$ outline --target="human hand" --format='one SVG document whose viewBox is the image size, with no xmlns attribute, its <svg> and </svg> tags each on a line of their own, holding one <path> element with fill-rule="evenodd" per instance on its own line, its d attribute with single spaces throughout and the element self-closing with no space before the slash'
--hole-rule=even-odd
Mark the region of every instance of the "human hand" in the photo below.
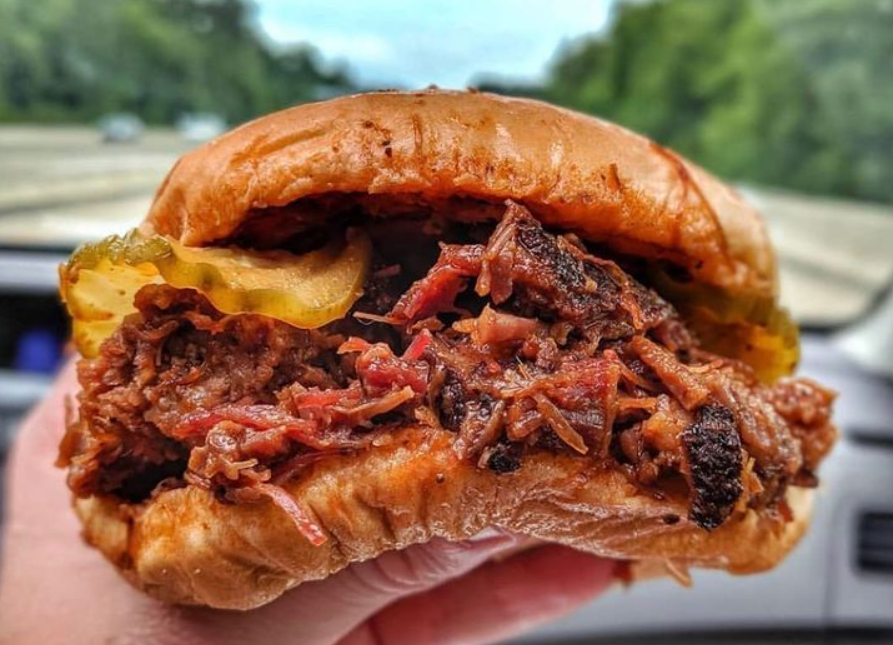
<svg viewBox="0 0 893 645">
<path fill-rule="evenodd" d="M 96 551 L 86 546 L 79 537 L 80 527 L 72 511 L 63 472 L 53 466 L 64 424 L 65 398 L 78 390 L 72 364 L 60 374 L 53 388 L 22 425 L 9 462 L 2 561 L 0 565 L 0 643 L 144 643 L 189 645 L 224 644 L 379 645 L 485 643 L 509 637 L 573 610 L 605 589 L 613 579 L 614 563 L 558 546 L 543 546 L 496 561 L 492 558 L 519 546 L 518 538 L 490 531 L 460 544 L 437 540 L 352 566 L 323 581 L 304 584 L 265 607 L 247 613 L 167 606 L 132 589 Z"/>
</svg>

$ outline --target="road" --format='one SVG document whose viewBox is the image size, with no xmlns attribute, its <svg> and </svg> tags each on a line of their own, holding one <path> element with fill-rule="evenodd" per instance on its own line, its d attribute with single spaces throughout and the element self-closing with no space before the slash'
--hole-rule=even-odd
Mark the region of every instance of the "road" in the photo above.
<svg viewBox="0 0 893 645">
<path fill-rule="evenodd" d="M 145 216 L 154 191 L 177 158 L 191 147 L 170 130 L 150 130 L 139 143 L 103 144 L 97 129 L 78 127 L 0 127 L 0 245 L 34 245 L 66 247 L 113 232 L 124 232 Z"/>
<path fill-rule="evenodd" d="M 89 128 L 0 126 L 0 246 L 28 246 L 67 247 L 114 232 L 123 232 L 138 222 L 146 213 L 154 190 L 178 156 L 191 147 L 170 131 L 150 130 L 138 144 L 102 144 L 96 130 Z M 815 324 L 846 321 L 865 309 L 872 298 L 893 275 L 893 206 L 879 206 L 847 201 L 824 199 L 750 187 L 743 190 L 765 215 L 780 256 L 783 301 L 800 321 Z"/>
<path fill-rule="evenodd" d="M 743 188 L 744 195 L 763 213 L 779 256 L 782 300 L 800 322 L 815 324 L 840 323 L 851 319 L 868 308 L 878 293 L 893 281 L 893 207 L 849 201 L 813 197 L 766 189 Z"/>
</svg>

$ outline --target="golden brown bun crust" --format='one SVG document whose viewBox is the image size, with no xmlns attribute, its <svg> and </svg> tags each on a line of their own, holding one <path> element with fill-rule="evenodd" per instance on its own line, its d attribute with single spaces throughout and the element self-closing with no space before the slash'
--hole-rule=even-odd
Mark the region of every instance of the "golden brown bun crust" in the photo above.
<svg viewBox="0 0 893 645">
<path fill-rule="evenodd" d="M 433 202 L 453 196 L 522 202 L 546 224 L 574 230 L 590 240 L 605 241 L 621 251 L 668 257 L 684 264 L 700 279 L 731 289 L 775 295 L 774 257 L 760 218 L 728 187 L 678 156 L 618 126 L 537 102 L 475 93 L 428 91 L 415 93 L 379 92 L 297 107 L 251 122 L 181 158 L 160 189 L 145 226 L 193 245 L 207 244 L 230 236 L 254 209 L 285 205 L 301 198 L 329 193 L 356 193 Z M 687 499 L 656 499 L 635 488 L 621 473 L 596 467 L 591 459 L 531 452 L 516 473 L 498 475 L 455 457 L 450 433 L 418 427 L 399 432 L 391 445 L 321 461 L 288 486 L 289 493 L 312 514 L 329 537 L 322 547 L 313 547 L 273 503 L 226 505 L 194 486 L 163 492 L 142 506 L 120 505 L 110 498 L 75 501 L 88 541 L 98 546 L 133 584 L 166 601 L 245 609 L 263 604 L 301 582 L 324 578 L 350 564 L 439 536 L 460 541 L 490 525 L 616 558 L 720 568 L 741 574 L 773 567 L 797 541 L 807 525 L 806 492 L 793 488 L 789 502 L 797 514 L 792 523 L 751 511 L 708 533 L 687 520 Z"/>
<path fill-rule="evenodd" d="M 594 469 L 590 459 L 542 453 L 528 454 L 518 472 L 498 475 L 457 458 L 451 448 L 451 434 L 419 426 L 398 432 L 390 445 L 319 462 L 286 488 L 326 531 L 327 542 L 314 548 L 273 503 L 230 505 L 217 502 L 209 492 L 191 486 L 161 493 L 139 511 L 97 498 L 75 501 L 89 542 L 99 547 L 131 583 L 168 602 L 204 604 L 220 608 L 249 609 L 270 601 L 288 589 L 303 582 L 323 578 L 351 564 L 439 536 L 454 540 L 466 539 L 488 526 L 502 527 L 513 532 L 563 544 L 609 557 L 681 562 L 686 565 L 721 568 L 737 573 L 755 572 L 775 566 L 802 535 L 808 519 L 809 493 L 793 488 L 788 496 L 796 518 L 789 523 L 750 511 L 709 533 L 687 521 L 685 500 L 657 500 L 636 489 L 618 472 Z"/>
<path fill-rule="evenodd" d="M 699 279 L 733 290 L 746 289 L 773 296 L 776 290 L 775 260 L 762 220 L 732 189 L 677 155 L 619 126 L 532 100 L 507 98 L 481 93 L 431 90 L 411 93 L 383 92 L 357 95 L 291 108 L 248 123 L 182 157 L 162 184 L 146 222 L 147 229 L 173 236 L 190 245 L 208 244 L 230 235 L 253 209 L 285 205 L 304 197 L 339 192 L 414 196 L 423 200 L 460 195 L 499 201 L 509 198 L 522 202 L 547 224 L 573 229 L 590 240 L 608 242 L 621 251 L 667 256 L 687 266 Z"/>
</svg>

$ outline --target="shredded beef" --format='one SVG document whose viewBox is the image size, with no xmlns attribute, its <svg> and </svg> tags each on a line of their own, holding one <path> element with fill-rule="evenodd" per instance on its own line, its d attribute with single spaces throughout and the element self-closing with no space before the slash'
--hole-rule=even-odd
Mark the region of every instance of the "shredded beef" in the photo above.
<svg viewBox="0 0 893 645">
<path fill-rule="evenodd" d="M 784 379 L 767 390 L 767 401 L 786 422 L 791 431 L 800 441 L 803 460 L 803 467 L 809 474 L 813 474 L 821 461 L 830 450 L 837 436 L 837 431 L 831 419 L 831 407 L 834 397 L 832 392 L 809 379 Z"/>
<path fill-rule="evenodd" d="M 692 520 L 708 530 L 717 527 L 739 507 L 781 504 L 787 484 L 815 484 L 814 471 L 837 432 L 830 421 L 831 394 L 807 380 L 788 379 L 770 387 L 760 384 L 744 365 L 703 351 L 671 305 L 608 259 L 592 256 L 575 236 L 551 234 L 520 205 L 509 202 L 498 226 L 481 238 L 482 224 L 452 225 L 433 264 L 410 270 L 427 251 L 407 261 L 405 247 L 382 238 L 365 294 L 351 315 L 318 331 L 301 330 L 259 315 L 222 315 L 198 292 L 161 285 L 142 288 L 135 301 L 138 310 L 102 346 L 98 357 L 80 362 L 80 411 L 62 443 L 62 461 L 70 464 L 69 485 L 79 496 L 108 492 L 134 501 L 147 497 L 155 487 L 186 484 L 203 487 L 234 503 L 267 497 L 284 508 L 311 540 L 320 537 L 301 510 L 277 493 L 277 486 L 327 456 L 366 449 L 406 423 L 428 423 L 456 434 L 452 447 L 460 457 L 504 476 L 524 467 L 524 455 L 534 449 L 578 455 L 621 470 L 646 489 L 674 478 L 688 488 Z M 416 222 L 402 224 L 418 248 L 438 248 Z"/>
</svg>

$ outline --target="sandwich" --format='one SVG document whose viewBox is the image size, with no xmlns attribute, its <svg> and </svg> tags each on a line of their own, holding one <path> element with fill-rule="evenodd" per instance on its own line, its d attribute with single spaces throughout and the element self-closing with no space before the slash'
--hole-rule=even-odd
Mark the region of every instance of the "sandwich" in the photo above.
<svg viewBox="0 0 893 645">
<path fill-rule="evenodd" d="M 616 125 L 542 103 L 473 92 L 430 91 L 367 93 L 296 107 L 252 121 L 183 156 L 164 180 L 143 223 L 135 231 L 82 246 L 60 270 L 61 293 L 73 321 L 80 387 L 59 452 L 85 536 L 136 587 L 167 602 L 243 610 L 267 603 L 298 584 L 325 578 L 354 563 L 438 537 L 459 541 L 491 527 L 684 576 L 690 566 L 751 573 L 775 567 L 807 528 L 818 467 L 834 443 L 832 393 L 813 381 L 790 377 L 798 358 L 798 329 L 778 303 L 777 263 L 762 220 L 735 191 L 679 155 Z"/>
</svg>

